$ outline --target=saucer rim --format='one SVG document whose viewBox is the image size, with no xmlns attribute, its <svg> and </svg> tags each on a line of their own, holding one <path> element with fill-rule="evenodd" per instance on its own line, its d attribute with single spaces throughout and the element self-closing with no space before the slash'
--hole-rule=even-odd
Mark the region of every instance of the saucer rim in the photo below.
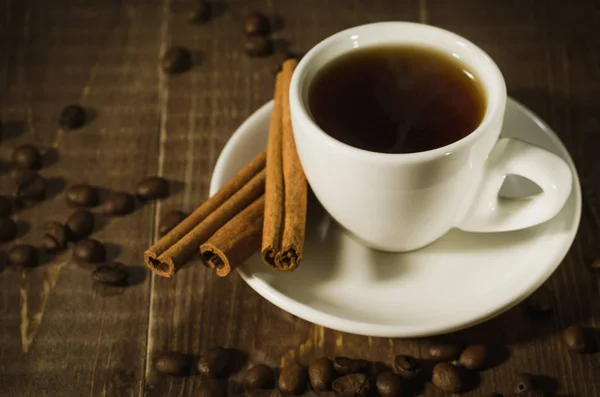
<svg viewBox="0 0 600 397">
<path fill-rule="evenodd" d="M 285 311 L 310 322 L 333 329 L 354 334 L 378 337 L 420 337 L 429 336 L 452 332 L 482 323 L 509 310 L 524 300 L 542 285 L 556 270 L 571 249 L 580 225 L 582 206 L 582 200 L 580 180 L 575 164 L 567 149 L 554 130 L 532 111 L 517 101 L 509 97 L 507 101 L 507 110 L 509 101 L 515 107 L 538 125 L 550 139 L 554 145 L 566 154 L 566 161 L 573 172 L 573 188 L 575 212 L 575 222 L 569 244 L 565 244 L 565 248 L 556 256 L 554 262 L 548 265 L 545 272 L 538 277 L 537 281 L 502 304 L 480 314 L 472 319 L 460 321 L 456 323 L 431 323 L 410 325 L 404 324 L 380 324 L 344 318 L 315 309 L 290 297 L 276 290 L 263 280 L 246 271 L 243 266 L 237 269 L 242 279 L 261 296 L 273 304 Z M 238 128 L 229 139 L 220 154 L 213 170 L 210 186 L 210 197 L 220 188 L 219 180 L 228 160 L 239 147 L 238 141 L 267 113 L 271 112 L 273 104 L 271 100 L 252 113 Z"/>
</svg>

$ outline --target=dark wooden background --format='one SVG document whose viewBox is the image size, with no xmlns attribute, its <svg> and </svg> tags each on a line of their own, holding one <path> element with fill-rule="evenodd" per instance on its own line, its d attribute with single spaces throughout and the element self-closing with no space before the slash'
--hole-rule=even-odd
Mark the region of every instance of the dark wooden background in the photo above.
<svg viewBox="0 0 600 397">
<path fill-rule="evenodd" d="M 468 343 L 482 342 L 505 345 L 510 353 L 505 363 L 480 374 L 480 386 L 465 395 L 482 396 L 489 391 L 509 392 L 515 373 L 525 371 L 543 375 L 557 397 L 592 397 L 600 395 L 600 355 L 571 355 L 560 342 L 559 331 L 574 322 L 600 327 L 599 275 L 589 268 L 598 246 L 600 212 L 600 4 L 597 0 L 295 0 L 231 0 L 213 3 L 217 15 L 203 26 L 189 25 L 183 16 L 194 0 L 3 0 L 0 4 L 0 118 L 2 122 L 0 193 L 7 194 L 11 188 L 6 163 L 14 146 L 31 142 L 48 151 L 42 174 L 51 180 L 50 199 L 17 213 L 21 241 L 40 245 L 43 222 L 52 219 L 63 220 L 70 214 L 60 190 L 70 183 L 89 183 L 108 189 L 132 190 L 139 178 L 159 174 L 174 181 L 175 193 L 167 199 L 140 207 L 133 215 L 102 222 L 94 237 L 108 244 L 110 256 L 132 267 L 134 286 L 110 291 L 91 286 L 90 271 L 71 262 L 68 254 L 45 260 L 33 271 L 0 270 L 0 396 L 191 396 L 200 381 L 199 377 L 173 378 L 157 377 L 150 364 L 153 353 L 168 348 L 197 354 L 217 343 L 249 352 L 249 363 L 263 362 L 276 367 L 295 359 L 303 363 L 318 355 L 350 355 L 388 362 L 399 352 L 422 356 L 431 339 L 409 340 L 360 337 L 322 328 L 283 312 L 257 295 L 237 275 L 220 280 L 201 266 L 188 266 L 173 279 L 154 278 L 143 268 L 142 251 L 153 242 L 158 218 L 170 209 L 190 210 L 206 198 L 213 165 L 229 137 L 246 117 L 271 98 L 273 82 L 269 59 L 250 59 L 243 54 L 241 20 L 251 8 L 267 13 L 278 27 L 273 37 L 303 52 L 330 34 L 353 25 L 385 20 L 419 21 L 450 29 L 476 42 L 496 60 L 505 75 L 510 95 L 534 110 L 558 132 L 574 158 L 582 180 L 585 200 L 580 232 L 567 258 L 546 284 L 557 302 L 553 315 L 545 321 L 534 321 L 521 305 L 490 322 L 447 336 Z M 194 50 L 198 63 L 191 72 L 175 77 L 165 77 L 158 68 L 160 53 L 173 44 Z M 81 130 L 63 133 L 56 122 L 63 106 L 76 102 L 94 109 L 95 119 Z M 422 393 L 427 396 L 441 396 L 429 383 Z M 230 390 L 235 395 L 239 389 L 232 382 Z"/>
</svg>

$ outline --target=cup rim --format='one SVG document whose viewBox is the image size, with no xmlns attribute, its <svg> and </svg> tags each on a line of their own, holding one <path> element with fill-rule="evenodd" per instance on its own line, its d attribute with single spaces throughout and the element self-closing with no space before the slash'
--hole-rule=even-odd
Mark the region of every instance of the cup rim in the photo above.
<svg viewBox="0 0 600 397">
<path fill-rule="evenodd" d="M 445 29 L 425 24 L 410 22 L 388 21 L 360 25 L 340 31 L 324 39 L 308 51 L 300 61 L 295 70 L 291 80 L 289 92 L 290 108 L 300 110 L 291 116 L 292 118 L 307 126 L 302 132 L 321 139 L 331 148 L 345 151 L 349 154 L 365 160 L 401 163 L 411 163 L 430 160 L 443 156 L 449 155 L 479 139 L 483 135 L 490 130 L 490 125 L 496 120 L 498 116 L 503 117 L 504 110 L 507 96 L 504 78 L 498 66 L 485 51 L 467 39 Z M 486 89 L 487 102 L 484 117 L 476 129 L 464 137 L 447 145 L 421 152 L 405 153 L 384 153 L 370 151 L 346 144 L 334 138 L 321 129 L 311 116 L 307 104 L 302 95 L 303 78 L 314 57 L 341 38 L 368 29 L 390 27 L 398 28 L 414 28 L 426 30 L 445 35 L 456 41 L 460 41 L 462 46 L 469 48 L 488 63 L 495 81 L 490 83 L 482 80 L 482 84 Z M 488 89 L 493 86 L 501 87 L 494 92 Z M 388 40 L 382 40 L 380 44 L 386 44 Z M 294 134 L 300 133 L 295 129 Z"/>
</svg>

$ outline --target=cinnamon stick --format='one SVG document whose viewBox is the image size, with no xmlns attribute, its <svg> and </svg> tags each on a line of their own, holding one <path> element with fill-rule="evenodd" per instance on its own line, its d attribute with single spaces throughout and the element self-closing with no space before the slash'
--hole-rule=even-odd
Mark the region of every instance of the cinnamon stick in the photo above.
<svg viewBox="0 0 600 397">
<path fill-rule="evenodd" d="M 295 269 L 301 261 L 305 234 L 307 195 L 307 185 L 304 173 L 298 156 L 293 134 L 290 111 L 289 98 L 289 88 L 292 75 L 297 63 L 296 59 L 288 59 L 283 64 L 282 70 L 277 76 L 275 92 L 275 103 L 270 126 L 267 150 L 265 197 L 265 210 L 262 247 L 261 251 L 264 261 L 269 265 L 280 271 L 290 271 Z"/>
<path fill-rule="evenodd" d="M 276 77 L 274 96 L 274 105 L 271 117 L 269 131 L 266 154 L 266 171 L 265 194 L 264 223 L 261 253 L 264 261 L 271 267 L 276 268 L 275 257 L 280 250 L 281 238 L 282 235 L 281 226 L 283 222 L 283 208 L 284 190 L 283 183 L 282 136 L 283 134 L 281 121 L 282 105 L 282 76 L 280 71 Z"/>
<path fill-rule="evenodd" d="M 258 155 L 227 183 L 221 187 L 218 192 L 199 207 L 177 226 L 157 242 L 144 253 L 144 259 L 148 267 L 160 276 L 171 277 L 194 255 L 200 245 L 237 214 L 258 198 L 264 193 L 266 153 L 262 152 Z"/>
<path fill-rule="evenodd" d="M 242 264 L 251 256 L 260 249 L 262 235 L 264 206 L 264 194 L 222 227 L 205 243 L 200 246 L 201 257 L 204 264 L 208 267 L 215 270 L 217 275 L 221 277 L 225 276 Z"/>
</svg>

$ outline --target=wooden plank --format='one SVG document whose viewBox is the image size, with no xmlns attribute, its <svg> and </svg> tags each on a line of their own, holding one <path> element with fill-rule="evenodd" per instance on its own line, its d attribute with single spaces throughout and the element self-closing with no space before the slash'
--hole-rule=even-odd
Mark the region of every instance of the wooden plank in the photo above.
<svg viewBox="0 0 600 397">
<path fill-rule="evenodd" d="M 565 143 L 578 166 L 586 200 L 578 237 L 567 258 L 547 283 L 558 304 L 550 321 L 536 324 L 519 308 L 477 327 L 458 333 L 457 337 L 468 342 L 479 341 L 510 345 L 510 359 L 498 368 L 482 373 L 480 389 L 471 395 L 494 391 L 507 392 L 517 372 L 531 372 L 549 377 L 548 383 L 555 384 L 556 395 L 589 396 L 600 394 L 600 374 L 597 370 L 598 358 L 594 356 L 569 354 L 560 341 L 560 331 L 575 322 L 597 327 L 600 320 L 600 307 L 592 303 L 598 301 L 598 279 L 591 274 L 587 268 L 598 251 L 596 247 L 598 235 L 598 182 L 588 177 L 598 173 L 600 165 L 593 160 L 600 127 L 598 115 L 591 104 L 600 101 L 600 79 L 598 73 L 599 48 L 592 38 L 600 34 L 599 17 L 591 2 L 580 2 L 571 6 L 559 1 L 518 1 L 496 2 L 427 0 L 429 22 L 461 34 L 478 44 L 496 60 L 505 76 L 509 94 L 535 111 L 553 127 Z"/>
<path fill-rule="evenodd" d="M 157 4 L 143 0 L 121 1 L 91 1 L 59 0 L 51 2 L 7 0 L 0 7 L 3 49 L 0 53 L 0 117 L 9 127 L 0 146 L 0 158 L 9 159 L 12 148 L 21 143 L 32 143 L 49 151 L 53 158 L 40 173 L 52 181 L 53 195 L 43 202 L 14 216 L 28 231 L 17 240 L 40 246 L 43 223 L 49 219 L 64 220 L 70 212 L 60 191 L 61 183 L 90 183 L 106 189 L 132 190 L 138 179 L 156 173 L 159 123 L 157 61 L 159 54 L 159 34 L 163 14 Z M 109 245 L 109 256 L 131 266 L 135 286 L 111 291 L 92 287 L 89 269 L 74 265 L 68 253 L 29 271 L 3 270 L 0 276 L 0 396 L 75 395 L 133 396 L 141 394 L 144 372 L 150 283 L 139 255 L 151 239 L 153 205 L 147 205 L 126 218 L 107 220 L 93 236 Z M 94 109 L 96 119 L 79 131 L 60 132 L 57 122 L 62 106 L 78 102 Z M 12 189 L 9 175 L 1 175 L 0 190 L 4 195 Z M 12 244 L 3 244 L 1 250 L 8 250 Z"/>
<path fill-rule="evenodd" d="M 172 209 L 191 210 L 207 196 L 211 172 L 220 151 L 230 136 L 246 117 L 272 98 L 273 80 L 270 59 L 249 59 L 243 52 L 242 18 L 250 10 L 259 10 L 284 23 L 282 29 L 275 32 L 274 39 L 288 41 L 292 50 L 304 52 L 332 33 L 361 23 L 391 19 L 418 20 L 417 2 L 378 1 L 376 6 L 369 2 L 339 0 L 329 1 L 239 1 L 228 1 L 226 12 L 202 26 L 191 26 L 184 21 L 185 6 L 174 2 L 171 8 L 168 37 L 170 45 L 184 45 L 202 53 L 202 63 L 188 74 L 168 79 L 167 117 L 162 134 L 160 151 L 162 175 L 183 182 L 185 187 L 181 193 L 159 204 L 159 216 Z M 256 294 L 236 275 L 223 279 L 218 278 L 196 261 L 188 265 L 172 279 L 153 277 L 148 347 L 148 365 L 154 352 L 171 349 L 197 354 L 217 344 L 233 347 L 248 352 L 250 363 L 262 362 L 275 367 L 296 360 L 305 363 L 318 354 L 389 357 L 389 340 L 374 340 L 327 330 L 294 317 L 275 307 Z M 198 377 L 176 378 L 156 376 L 149 364 L 147 370 L 147 392 L 149 396 L 190 396 L 200 382 Z M 241 377 L 239 373 L 231 379 L 238 382 Z M 232 394 L 238 389 L 232 385 Z"/>
<path fill-rule="evenodd" d="M 584 215 L 578 239 L 565 262 L 548 283 L 559 303 L 551 321 L 534 324 L 520 307 L 479 326 L 446 337 L 469 343 L 497 343 L 510 347 L 510 358 L 503 365 L 481 373 L 480 388 L 464 395 L 473 397 L 495 390 L 507 393 L 516 372 L 527 371 L 551 376 L 560 396 L 597 396 L 600 383 L 597 355 L 578 356 L 567 353 L 559 340 L 559 331 L 574 321 L 599 327 L 598 280 L 585 269 L 597 252 L 599 222 L 596 144 L 600 127 L 596 104 L 600 102 L 599 58 L 593 38 L 599 35 L 600 17 L 592 1 L 580 1 L 575 7 L 558 1 L 506 1 L 499 3 L 470 0 L 380 0 L 232 1 L 214 0 L 218 15 L 204 26 L 191 26 L 182 17 L 190 3 L 179 0 L 84 1 L 58 0 L 50 6 L 39 0 L 6 0 L 0 4 L 0 117 L 6 126 L 0 149 L 0 159 L 7 160 L 13 147 L 29 141 L 59 153 L 58 161 L 51 161 L 41 172 L 47 178 L 64 178 L 69 182 L 89 182 L 111 189 L 130 189 L 136 180 L 157 171 L 185 187 L 160 204 L 142 207 L 129 217 L 108 221 L 94 236 L 112 244 L 110 255 L 128 264 L 141 267 L 141 252 L 151 242 L 155 221 L 170 208 L 192 209 L 207 196 L 211 170 L 224 143 L 243 120 L 273 95 L 269 59 L 247 59 L 242 51 L 242 19 L 249 9 L 261 10 L 285 23 L 273 34 L 276 39 L 289 41 L 293 50 L 304 52 L 328 35 L 353 25 L 380 20 L 418 20 L 445 27 L 476 41 L 496 59 L 505 74 L 510 94 L 537 112 L 557 130 L 575 158 L 584 187 Z M 397 352 L 422 356 L 431 339 L 405 340 L 360 337 L 325 329 L 291 316 L 262 299 L 236 276 L 219 280 L 194 262 L 172 280 L 139 277 L 135 286 L 114 294 L 90 287 L 89 270 L 74 265 L 66 255 L 30 272 L 0 271 L 0 395 L 20 396 L 39 395 L 192 395 L 199 378 L 162 378 L 153 373 L 149 362 L 155 351 L 170 349 L 198 353 L 217 343 L 248 351 L 250 363 L 262 362 L 277 367 L 294 360 L 305 363 L 318 354 L 356 356 L 389 362 Z M 60 193 L 16 216 L 25 234 L 18 240 L 38 244 L 44 220 L 65 218 L 69 212 Z M 169 45 L 184 45 L 195 51 L 200 62 L 190 73 L 168 78 L 157 71 L 157 57 Z M 64 104 L 79 102 L 97 109 L 96 121 L 79 131 L 59 133 L 56 118 Z M 0 168 L 0 194 L 11 188 L 5 165 Z M 443 396 L 428 384 L 425 396 Z M 238 386 L 232 382 L 230 395 L 237 394 Z M 60 179 L 53 180 L 54 191 L 60 187 Z"/>
</svg>

